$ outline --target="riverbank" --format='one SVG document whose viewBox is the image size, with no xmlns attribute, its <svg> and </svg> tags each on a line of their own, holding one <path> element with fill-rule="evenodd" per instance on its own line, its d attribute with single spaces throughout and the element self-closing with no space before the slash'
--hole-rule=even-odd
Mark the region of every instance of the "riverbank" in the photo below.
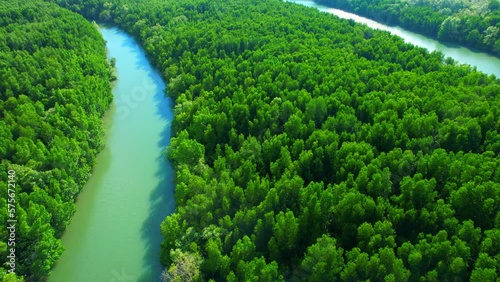
<svg viewBox="0 0 500 282">
<path fill-rule="evenodd" d="M 313 0 L 319 4 L 357 14 L 390 26 L 399 26 L 403 28 L 429 37 L 440 41 L 475 49 L 496 56 L 500 56 L 500 41 L 497 24 L 500 20 L 500 4 L 494 5 L 488 5 L 488 0 L 480 1 L 473 3 L 439 3 L 431 1 L 422 1 L 417 4 L 396 0 L 355 0 L 349 1 L 327 0 Z"/>
<path fill-rule="evenodd" d="M 99 154 L 93 174 L 77 200 L 78 209 L 63 237 L 62 242 L 66 249 L 49 278 L 48 282 L 122 281 L 158 281 L 162 270 L 158 255 L 161 238 L 159 228 L 161 222 L 174 208 L 172 170 L 162 152 L 170 141 L 170 122 L 173 116 L 171 102 L 164 94 L 165 85 L 161 77 L 148 62 L 143 51 L 134 39 L 117 28 L 100 26 L 102 34 L 107 43 L 108 57 L 116 57 L 116 72 L 118 80 L 113 83 L 114 103 L 105 116 L 106 128 L 106 148 Z"/>
<path fill-rule="evenodd" d="M 364 24 L 372 28 L 387 31 L 404 39 L 408 43 L 425 48 L 430 52 L 435 51 L 440 51 L 447 57 L 451 57 L 452 58 L 460 63 L 468 64 L 475 67 L 482 72 L 500 77 L 500 59 L 487 53 L 474 51 L 465 47 L 457 46 L 452 46 L 434 39 L 404 29 L 400 27 L 389 26 L 355 14 L 318 4 L 311 0 L 291 0 L 287 1 L 318 9 L 319 11 L 326 12 L 344 19 L 351 19 L 358 23 Z"/>
</svg>

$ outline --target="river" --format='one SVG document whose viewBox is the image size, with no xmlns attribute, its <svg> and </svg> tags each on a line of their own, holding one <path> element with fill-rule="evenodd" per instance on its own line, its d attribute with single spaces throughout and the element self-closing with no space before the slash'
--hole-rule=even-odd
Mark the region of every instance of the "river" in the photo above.
<svg viewBox="0 0 500 282">
<path fill-rule="evenodd" d="M 79 196 L 77 203 L 78 208 L 62 239 L 66 249 L 53 270 L 48 282 L 87 282 L 91 281 L 104 282 L 143 282 L 158 281 L 162 270 L 158 257 L 161 238 L 159 228 L 161 221 L 174 210 L 172 168 L 162 154 L 170 139 L 170 123 L 173 117 L 171 102 L 163 93 L 165 86 L 161 77 L 148 62 L 143 51 L 133 38 L 116 28 L 101 27 L 102 34 L 107 43 L 108 55 L 115 58 L 118 79 L 113 88 L 114 102 L 104 118 L 106 130 L 106 148 L 98 155 L 93 174 Z M 437 50 L 460 62 L 476 66 L 478 70 L 500 77 L 500 59 L 484 53 L 475 52 L 463 47 L 445 45 L 437 41 L 398 27 L 388 26 L 353 14 L 323 6 L 307 0 L 291 1 L 308 6 L 379 29 L 388 31 L 403 38 L 406 42 L 423 47 L 431 51 Z"/>
<path fill-rule="evenodd" d="M 159 261 L 159 249 L 162 238 L 160 234 L 160 225 L 165 216 L 174 210 L 172 168 L 162 153 L 170 140 L 170 124 L 173 114 L 170 98 L 166 98 L 164 93 L 165 85 L 161 77 L 148 62 L 144 52 L 132 37 L 116 28 L 101 27 L 102 35 L 107 42 L 108 56 L 116 58 L 116 72 L 118 79 L 113 86 L 114 101 L 104 118 L 106 130 L 105 149 L 98 155 L 93 174 L 77 199 L 77 211 L 63 236 L 62 241 L 66 249 L 58 261 L 49 278 L 48 282 L 113 282 L 160 281 L 162 267 Z"/>
<path fill-rule="evenodd" d="M 500 78 L 500 59 L 491 55 L 485 53 L 473 51 L 467 48 L 453 45 L 444 44 L 438 41 L 416 33 L 409 31 L 397 26 L 388 26 L 360 16 L 340 10 L 320 5 L 311 0 L 288 0 L 288 2 L 292 2 L 306 6 L 316 8 L 321 11 L 329 13 L 345 19 L 351 19 L 359 23 L 365 24 L 372 28 L 387 31 L 404 39 L 408 43 L 425 48 L 430 51 L 441 51 L 445 56 L 450 57 L 461 63 L 468 64 L 487 74 L 493 74 L 498 78 Z"/>
</svg>

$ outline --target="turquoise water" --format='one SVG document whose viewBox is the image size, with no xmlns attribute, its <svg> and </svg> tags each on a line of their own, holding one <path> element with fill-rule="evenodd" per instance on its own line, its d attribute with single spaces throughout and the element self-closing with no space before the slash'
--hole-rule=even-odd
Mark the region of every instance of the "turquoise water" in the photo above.
<svg viewBox="0 0 500 282">
<path fill-rule="evenodd" d="M 170 125 L 173 115 L 170 98 L 166 98 L 164 93 L 165 85 L 160 76 L 147 61 L 144 52 L 132 37 L 116 28 L 101 27 L 102 35 L 107 42 L 108 56 L 116 58 L 117 81 L 113 85 L 114 102 L 105 117 L 106 134 L 106 147 L 99 155 L 92 175 L 77 200 L 77 211 L 62 239 L 66 249 L 49 277 L 48 282 L 110 282 L 159 281 L 162 270 L 159 260 L 159 247 L 162 239 L 159 226 L 161 222 L 174 208 L 172 169 L 166 159 L 162 154 L 170 139 Z"/>
</svg>

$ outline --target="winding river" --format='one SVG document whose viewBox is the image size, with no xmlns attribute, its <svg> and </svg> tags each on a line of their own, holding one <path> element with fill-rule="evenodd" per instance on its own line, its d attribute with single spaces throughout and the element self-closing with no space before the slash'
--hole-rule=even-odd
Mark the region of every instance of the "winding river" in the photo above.
<svg viewBox="0 0 500 282">
<path fill-rule="evenodd" d="M 162 154 L 170 139 L 170 122 L 173 116 L 171 101 L 164 94 L 165 85 L 161 77 L 148 62 L 143 51 L 133 38 L 116 28 L 101 27 L 102 35 L 107 42 L 108 56 L 116 58 L 117 81 L 113 85 L 114 102 L 104 118 L 106 129 L 106 147 L 99 155 L 92 175 L 77 200 L 77 210 L 62 239 L 66 249 L 58 261 L 49 278 L 48 282 L 114 282 L 159 281 L 162 270 L 158 254 L 161 241 L 160 224 L 167 214 L 172 212 L 174 208 L 172 170 L 166 159 Z"/>
<path fill-rule="evenodd" d="M 329 13 L 345 19 L 351 19 L 359 23 L 365 24 L 372 28 L 387 31 L 404 39 L 408 43 L 425 48 L 430 51 L 441 51 L 446 57 L 450 57 L 461 63 L 468 64 L 487 74 L 493 74 L 498 78 L 500 78 L 500 59 L 491 55 L 485 53 L 472 51 L 464 47 L 444 44 L 438 41 L 416 33 L 409 31 L 397 26 L 388 26 L 360 16 L 340 10 L 320 5 L 311 0 L 288 0 L 288 2 L 292 2 L 306 6 L 316 8 L 321 11 Z"/>
<path fill-rule="evenodd" d="M 53 270 L 48 282 L 87 282 L 91 281 L 106 282 L 142 282 L 159 281 L 162 268 L 159 262 L 158 253 L 161 240 L 159 226 L 164 217 L 174 210 L 172 169 L 162 154 L 170 139 L 170 122 L 173 116 L 171 100 L 165 97 L 163 90 L 165 86 L 161 77 L 148 62 L 144 52 L 132 37 L 116 28 L 101 27 L 102 35 L 107 42 L 108 56 L 116 58 L 117 80 L 113 88 L 114 102 L 104 119 L 106 128 L 106 148 L 99 154 L 93 174 L 79 196 L 77 201 L 78 209 L 62 239 L 66 249 Z M 290 0 L 296 3 L 311 7 L 379 29 L 388 31 L 403 38 L 406 42 L 423 47 L 431 51 L 438 50 L 460 62 L 476 66 L 478 70 L 500 77 L 500 59 L 484 53 L 475 52 L 463 47 L 450 46 L 418 34 L 396 27 L 387 26 L 353 14 L 319 5 L 309 0 Z"/>
</svg>

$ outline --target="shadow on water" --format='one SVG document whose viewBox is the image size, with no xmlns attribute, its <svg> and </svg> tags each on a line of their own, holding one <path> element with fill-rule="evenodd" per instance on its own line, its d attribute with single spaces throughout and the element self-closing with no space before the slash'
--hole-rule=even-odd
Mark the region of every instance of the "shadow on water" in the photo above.
<svg viewBox="0 0 500 282">
<path fill-rule="evenodd" d="M 157 113 L 165 123 L 165 127 L 161 132 L 159 137 L 158 146 L 161 149 L 156 159 L 158 169 L 154 175 L 160 180 L 158 185 L 151 192 L 149 198 L 151 204 L 149 214 L 143 225 L 142 232 L 142 236 L 146 243 L 147 251 L 147 255 L 143 261 L 144 269 L 151 269 L 151 273 L 144 272 L 138 281 L 142 282 L 159 281 L 161 273 L 164 270 L 159 261 L 159 247 L 163 239 L 160 233 L 160 225 L 167 215 L 171 214 L 175 209 L 174 191 L 173 170 L 163 151 L 170 143 L 171 129 L 171 121 L 173 117 L 171 99 L 164 94 L 165 85 L 161 77 L 155 70 L 152 74 L 155 80 L 161 82 L 160 86 L 155 94 L 155 101 L 159 101 L 156 105 Z"/>
<path fill-rule="evenodd" d="M 163 152 L 170 142 L 171 132 L 171 122 L 173 118 L 173 104 L 170 97 L 165 96 L 166 85 L 158 71 L 148 60 L 144 50 L 135 39 L 130 41 L 126 40 L 122 42 L 122 46 L 128 48 L 137 48 L 142 51 L 134 58 L 129 58 L 135 61 L 135 67 L 143 70 L 147 72 L 147 77 L 153 81 L 153 85 L 157 85 L 154 91 L 154 97 L 156 114 L 165 126 L 164 127 L 157 139 L 158 154 L 156 158 L 157 168 L 155 176 L 158 180 L 158 184 L 151 192 L 149 196 L 150 206 L 148 216 L 142 225 L 141 236 L 145 244 L 146 250 L 146 254 L 142 261 L 144 270 L 137 281 L 142 282 L 160 281 L 160 277 L 163 267 L 159 260 L 159 251 L 162 238 L 160 231 L 160 225 L 167 215 L 171 214 L 175 209 L 174 190 L 173 171 L 169 162 Z M 126 33 L 118 29 L 118 32 Z"/>
<path fill-rule="evenodd" d="M 161 149 L 156 159 L 158 169 L 154 175 L 160 180 L 158 185 L 151 192 L 149 198 L 151 204 L 149 214 L 143 225 L 142 232 L 142 236 L 146 243 L 147 249 L 147 256 L 143 259 L 144 269 L 151 268 L 152 274 L 144 273 L 138 281 L 144 282 L 159 281 L 163 268 L 159 261 L 159 247 L 163 239 L 160 233 L 160 225 L 167 215 L 171 214 L 175 209 L 173 171 L 172 166 L 163 153 L 164 149 L 170 144 L 171 130 L 171 122 L 173 118 L 173 107 L 170 98 L 164 94 L 165 85 L 162 78 L 156 70 L 151 71 L 152 78 L 158 82 L 158 88 L 155 95 L 157 114 L 166 125 L 159 135 L 157 146 Z"/>
<path fill-rule="evenodd" d="M 149 200 L 151 201 L 149 215 L 144 222 L 142 230 L 142 238 L 146 241 L 147 255 L 143 260 L 144 269 L 151 269 L 151 273 L 144 272 L 138 281 L 142 282 L 159 281 L 163 267 L 160 263 L 159 256 L 160 245 L 163 239 L 160 233 L 160 225 L 166 216 L 174 212 L 175 205 L 174 192 L 173 170 L 166 157 L 162 153 L 157 157 L 158 169 L 154 175 L 160 179 L 158 186 L 150 193 Z M 170 122 L 162 132 L 159 144 L 164 148 L 169 144 L 170 138 Z M 163 91 L 160 91 L 162 99 L 170 99 L 163 96 Z M 158 104 L 160 110 L 165 105 Z"/>
</svg>

